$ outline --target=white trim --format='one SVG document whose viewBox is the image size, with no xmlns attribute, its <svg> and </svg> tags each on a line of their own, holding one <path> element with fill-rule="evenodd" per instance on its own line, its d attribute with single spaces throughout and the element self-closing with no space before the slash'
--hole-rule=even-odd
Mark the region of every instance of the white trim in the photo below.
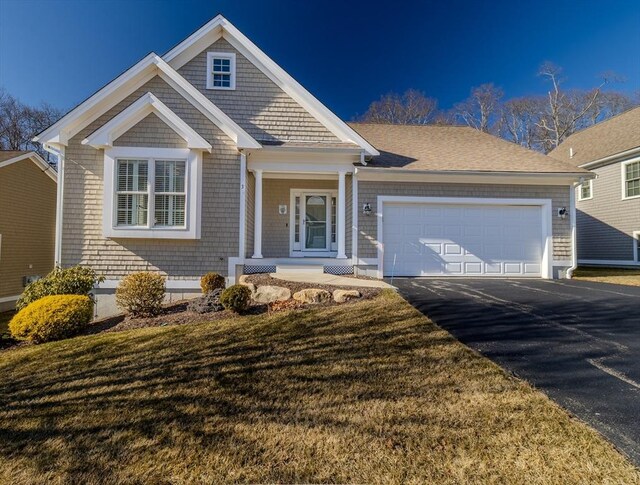
<svg viewBox="0 0 640 485">
<path fill-rule="evenodd" d="M 541 206 L 542 247 L 543 251 L 541 263 L 541 277 L 548 279 L 553 278 L 552 261 L 552 216 L 551 211 L 552 203 L 551 199 L 529 199 L 507 198 L 480 198 L 446 197 L 397 196 L 378 196 L 377 199 L 377 272 L 378 278 L 383 279 L 384 244 L 383 237 L 383 216 L 385 203 L 443 204 L 478 205 L 520 205 Z"/>
<path fill-rule="evenodd" d="M 236 54 L 231 52 L 223 52 L 211 51 L 207 53 L 207 62 L 206 89 L 213 90 L 236 90 Z M 213 60 L 216 59 L 226 59 L 230 60 L 230 72 L 228 73 L 230 77 L 230 87 L 214 86 L 213 71 Z M 227 74 L 225 73 L 217 73 L 220 74 Z"/>
<path fill-rule="evenodd" d="M 331 239 L 332 230 L 331 223 L 331 203 L 333 198 L 336 198 L 336 219 L 338 216 L 338 191 L 334 189 L 291 188 L 290 187 L 289 236 L 289 255 L 293 258 L 297 258 L 313 256 L 322 257 L 339 257 L 343 260 L 346 256 L 340 257 L 335 249 Z M 305 208 L 304 196 L 308 195 L 327 196 L 327 250 L 304 249 L 303 243 L 305 236 L 305 230 L 301 221 L 299 227 L 299 236 L 300 240 L 297 247 L 295 241 L 295 198 L 300 196 L 300 215 L 303 216 Z M 339 235 L 336 232 L 336 244 Z"/>
<path fill-rule="evenodd" d="M 262 170 L 259 169 L 254 171 L 254 182 L 255 186 L 254 191 L 254 249 L 253 258 L 262 258 L 262 224 L 263 210 L 262 206 L 263 200 L 263 191 Z"/>
<path fill-rule="evenodd" d="M 373 156 L 379 155 L 378 151 L 362 137 L 321 103 L 220 14 L 168 52 L 162 57 L 177 70 L 207 47 L 223 36 L 226 40 L 294 100 L 304 108 L 342 141 L 354 143 Z"/>
<path fill-rule="evenodd" d="M 358 179 L 355 173 L 352 176 L 352 241 L 352 246 L 351 250 L 353 263 L 354 262 L 358 261 L 358 224 L 359 210 L 358 187 Z"/>
<path fill-rule="evenodd" d="M 571 267 L 573 263 L 572 262 L 571 260 L 555 260 L 552 262 L 552 266 L 555 267 Z"/>
<path fill-rule="evenodd" d="M 18 296 L 0 297 L 0 303 L 6 303 L 14 301 L 17 301 L 20 297 L 22 295 L 16 295 Z"/>
<path fill-rule="evenodd" d="M 633 242 L 633 250 L 634 262 L 639 263 L 640 263 L 639 256 L 640 235 L 640 231 L 634 231 L 632 232 Z"/>
<path fill-rule="evenodd" d="M 359 258 L 355 261 L 357 265 L 372 266 L 377 266 L 378 264 L 378 258 L 376 257 L 374 258 Z"/>
<path fill-rule="evenodd" d="M 165 288 L 171 290 L 175 289 L 190 290 L 196 290 L 201 293 L 200 279 L 181 280 L 176 280 L 168 279 L 165 283 Z M 96 284 L 95 288 L 100 289 L 116 289 L 123 279 L 106 279 L 100 283 Z"/>
<path fill-rule="evenodd" d="M 201 150 L 133 147 L 115 147 L 104 150 L 103 230 L 103 236 L 110 238 L 178 239 L 199 239 L 201 231 L 202 179 L 202 154 Z M 185 226 L 172 228 L 162 227 L 125 227 L 117 226 L 115 218 L 116 212 L 115 183 L 117 175 L 115 165 L 117 158 L 177 159 L 186 161 L 186 182 Z M 153 200 L 150 200 L 148 210 L 148 222 L 154 216 L 153 209 Z M 153 184 L 153 163 L 149 171 L 149 184 Z"/>
<path fill-rule="evenodd" d="M 151 92 L 147 92 L 137 100 L 82 141 L 83 145 L 88 144 L 97 149 L 113 147 L 113 142 L 153 112 L 156 115 L 186 142 L 188 149 L 202 149 L 210 152 L 212 148 L 211 144 L 206 141 L 194 130 L 155 96 Z"/>
<path fill-rule="evenodd" d="M 239 216 L 239 258 L 244 258 L 246 249 L 246 219 L 247 209 L 246 205 L 247 181 L 247 169 L 246 154 L 243 152 L 240 153 L 240 193 Z"/>
<path fill-rule="evenodd" d="M 590 265 L 616 266 L 640 266 L 640 262 L 636 261 L 624 260 L 610 260 L 588 259 L 579 259 L 578 262 L 579 264 Z"/>
<path fill-rule="evenodd" d="M 580 185 L 579 183 L 577 191 L 578 193 L 578 201 L 585 201 L 593 199 L 593 180 L 595 179 L 590 179 L 583 181 Z M 582 195 L 582 186 L 586 183 L 588 183 L 589 189 L 589 197 L 583 198 Z"/>
<path fill-rule="evenodd" d="M 577 255 L 577 223 L 576 206 L 575 187 L 571 186 L 569 190 L 570 208 L 569 212 L 571 235 L 571 266 L 567 269 L 566 274 L 567 279 L 571 279 L 575 270 L 578 266 Z"/>
<path fill-rule="evenodd" d="M 39 167 L 42 171 L 44 173 L 55 182 L 57 182 L 57 173 L 54 168 L 45 161 L 35 152 L 31 151 L 31 152 L 26 153 L 4 161 L 0 162 L 0 168 L 2 168 L 21 161 L 27 159 L 31 160 L 35 165 Z"/>
<path fill-rule="evenodd" d="M 87 126 L 153 78 L 158 75 L 234 141 L 238 148 L 260 148 L 261 145 L 162 59 L 155 54 L 151 53 L 131 68 L 97 92 L 43 132 L 32 139 L 43 144 L 67 145 L 69 140 Z"/>
<path fill-rule="evenodd" d="M 621 163 L 621 190 L 622 200 L 631 200 L 640 198 L 640 195 L 632 196 L 627 196 L 626 193 L 626 166 L 635 163 L 640 162 L 640 157 L 636 157 L 625 161 Z"/>
<path fill-rule="evenodd" d="M 503 172 L 463 171 L 438 171 L 382 168 L 374 167 L 356 167 L 355 171 L 361 181 L 423 182 L 442 183 L 469 183 L 492 184 L 527 185 L 572 185 L 581 178 L 596 178 L 594 173 L 555 173 Z"/>
<path fill-rule="evenodd" d="M 345 265 L 351 265 L 352 263 L 351 258 L 339 259 L 332 256 L 326 256 L 322 255 L 318 256 L 310 256 L 308 257 L 292 257 L 270 258 L 261 258 L 257 259 L 253 258 L 245 258 L 243 262 L 245 265 L 268 266 L 280 264 L 285 264 L 289 263 L 298 265 L 303 264 L 308 264 L 312 265 L 317 264 L 334 265 L 337 263 L 345 263 Z"/>
<path fill-rule="evenodd" d="M 343 171 L 350 173 L 354 173 L 354 167 L 352 162 L 320 164 L 311 160 L 306 161 L 284 162 L 271 162 L 257 161 L 249 159 L 248 165 L 249 171 L 262 170 L 263 172 L 280 173 L 289 175 L 294 174 L 333 174 L 336 180 L 338 172 Z"/>
<path fill-rule="evenodd" d="M 346 258 L 346 171 L 340 171 L 338 174 L 338 196 L 336 200 L 336 215 L 337 223 L 336 234 L 338 258 Z"/>
</svg>

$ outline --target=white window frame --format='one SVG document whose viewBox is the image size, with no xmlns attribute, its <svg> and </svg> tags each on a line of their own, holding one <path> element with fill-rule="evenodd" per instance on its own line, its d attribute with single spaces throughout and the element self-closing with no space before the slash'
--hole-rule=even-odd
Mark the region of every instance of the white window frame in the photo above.
<svg viewBox="0 0 640 485">
<path fill-rule="evenodd" d="M 623 162 L 621 164 L 621 186 L 622 200 L 630 200 L 640 198 L 640 195 L 630 196 L 627 195 L 626 182 L 627 182 L 626 175 L 626 167 L 631 164 L 635 163 L 640 162 L 640 156 Z"/>
<path fill-rule="evenodd" d="M 578 200 L 580 201 L 584 201 L 593 199 L 593 179 L 588 179 L 578 186 Z M 582 194 L 582 189 L 584 184 L 588 184 L 589 190 L 589 197 L 583 197 Z"/>
<path fill-rule="evenodd" d="M 159 148 L 127 147 L 116 147 L 105 150 L 104 159 L 103 227 L 103 234 L 107 238 L 179 239 L 199 239 L 201 230 L 202 180 L 202 150 Z M 153 226 L 151 222 L 155 215 L 153 190 L 149 189 L 149 194 L 147 226 L 117 226 L 117 199 L 116 195 L 117 181 L 117 159 L 146 159 L 150 161 L 148 169 L 148 184 L 155 184 L 155 164 L 152 160 L 173 160 L 186 161 L 185 172 L 185 187 L 186 191 L 185 210 L 185 225 L 173 227 L 169 226 Z"/>
<path fill-rule="evenodd" d="M 207 52 L 207 69 L 206 88 L 210 90 L 236 90 L 236 54 L 228 52 Z M 213 63 L 214 59 L 230 59 L 230 87 L 214 86 L 214 82 Z M 226 74 L 225 72 L 220 74 Z"/>
</svg>

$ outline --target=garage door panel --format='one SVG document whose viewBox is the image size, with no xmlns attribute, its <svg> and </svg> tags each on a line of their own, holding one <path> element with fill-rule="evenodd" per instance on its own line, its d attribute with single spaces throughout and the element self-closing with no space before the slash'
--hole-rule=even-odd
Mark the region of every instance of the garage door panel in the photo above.
<svg viewBox="0 0 640 485">
<path fill-rule="evenodd" d="M 383 217 L 384 273 L 404 276 L 454 275 L 485 276 L 541 276 L 542 244 L 541 206 L 484 206 L 432 204 L 385 204 Z M 397 260 L 393 268 L 394 255 Z"/>
</svg>

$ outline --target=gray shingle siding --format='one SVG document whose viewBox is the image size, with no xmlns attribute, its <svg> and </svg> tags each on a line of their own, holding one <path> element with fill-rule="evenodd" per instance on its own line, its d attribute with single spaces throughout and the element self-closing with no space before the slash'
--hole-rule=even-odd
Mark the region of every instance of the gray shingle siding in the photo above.
<svg viewBox="0 0 640 485">
<path fill-rule="evenodd" d="M 137 147 L 179 148 L 186 148 L 187 144 L 185 140 L 176 133 L 154 113 L 151 113 L 122 135 L 112 142 L 114 146 Z"/>
<path fill-rule="evenodd" d="M 621 163 L 616 163 L 592 170 L 599 176 L 592 183 L 592 199 L 583 201 L 577 201 L 577 242 L 579 259 L 593 260 L 634 261 L 634 246 L 633 231 L 640 231 L 640 199 L 622 200 L 622 184 Z"/>
<path fill-rule="evenodd" d="M 552 199 L 553 260 L 571 260 L 571 231 L 569 218 L 563 219 L 556 216 L 557 209 L 561 207 L 569 208 L 569 186 L 521 186 L 501 185 L 409 183 L 358 181 L 358 196 L 359 204 L 370 203 L 374 213 L 369 216 L 360 215 L 358 219 L 359 227 L 358 258 L 377 258 L 377 195 L 394 196 L 462 197 L 507 198 L 535 198 Z"/>
<path fill-rule="evenodd" d="M 339 142 L 340 140 L 272 81 L 228 42 L 224 39 L 219 39 L 183 66 L 177 71 L 258 141 L 292 141 Z M 206 89 L 207 55 L 209 51 L 230 52 L 236 53 L 236 90 L 218 90 Z"/>
<path fill-rule="evenodd" d="M 62 265 L 67 266 L 78 264 L 89 265 L 107 277 L 120 277 L 134 271 L 156 270 L 174 279 L 197 278 L 207 271 L 215 271 L 227 275 L 227 258 L 238 256 L 239 186 L 239 155 L 232 140 L 157 76 L 92 123 L 71 139 L 66 150 L 64 206 L 62 244 Z M 106 239 L 103 235 L 102 222 L 104 152 L 80 143 L 83 139 L 147 92 L 153 93 L 213 146 L 212 153 L 204 153 L 203 160 L 201 240 Z M 163 129 L 139 133 L 139 127 L 133 127 L 136 139 L 131 139 L 128 132 L 120 138 L 134 143 L 138 136 L 144 136 L 144 145 L 155 147 L 168 143 Z"/>
</svg>

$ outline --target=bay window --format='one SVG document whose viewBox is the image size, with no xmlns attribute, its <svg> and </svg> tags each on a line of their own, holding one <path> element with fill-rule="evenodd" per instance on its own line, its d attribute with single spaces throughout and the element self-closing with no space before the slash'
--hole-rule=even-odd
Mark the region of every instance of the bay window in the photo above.
<svg viewBox="0 0 640 485">
<path fill-rule="evenodd" d="M 200 225 L 201 151 L 180 149 L 126 147 L 115 147 L 105 151 L 105 183 L 103 228 L 106 237 L 171 238 L 199 239 Z"/>
</svg>

